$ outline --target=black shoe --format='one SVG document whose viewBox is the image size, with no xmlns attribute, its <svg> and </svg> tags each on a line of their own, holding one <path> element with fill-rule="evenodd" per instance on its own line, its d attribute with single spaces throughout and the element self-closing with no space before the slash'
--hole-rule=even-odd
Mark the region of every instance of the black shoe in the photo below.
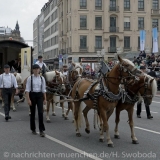
<svg viewBox="0 0 160 160">
<path fill-rule="evenodd" d="M 11 116 L 8 116 L 8 119 L 11 119 Z"/>
<path fill-rule="evenodd" d="M 36 131 L 34 130 L 32 130 L 32 134 L 37 135 Z"/>
<path fill-rule="evenodd" d="M 137 115 L 137 118 L 141 118 L 141 116 L 139 115 Z"/>
<path fill-rule="evenodd" d="M 41 133 L 40 131 L 40 136 L 43 137 L 45 137 L 45 133 L 42 131 Z"/>
<path fill-rule="evenodd" d="M 8 121 L 9 117 L 8 119 L 8 116 L 5 116 L 5 120 Z"/>
<path fill-rule="evenodd" d="M 154 117 L 150 115 L 146 117 L 149 119 L 152 119 Z"/>
</svg>

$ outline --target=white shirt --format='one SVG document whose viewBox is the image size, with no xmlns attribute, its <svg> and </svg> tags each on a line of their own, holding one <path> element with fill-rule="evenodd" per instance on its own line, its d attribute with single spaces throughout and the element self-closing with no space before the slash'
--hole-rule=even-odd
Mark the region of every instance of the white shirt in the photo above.
<svg viewBox="0 0 160 160">
<path fill-rule="evenodd" d="M 46 64 L 42 61 L 43 62 L 38 61 L 34 64 L 38 64 L 41 69 L 43 65 L 43 63 L 46 68 Z"/>
<path fill-rule="evenodd" d="M 64 72 L 63 70 L 63 75 L 67 76 L 68 72 L 69 71 Z"/>
<path fill-rule="evenodd" d="M 10 88 L 15 87 L 13 88 L 18 88 L 17 82 L 15 76 L 10 73 L 8 74 L 4 73 L 0 75 L 0 88 Z"/>
<path fill-rule="evenodd" d="M 40 92 L 45 93 L 46 91 L 46 83 L 44 77 L 42 77 L 42 81 L 40 75 L 36 76 L 32 75 L 32 86 L 33 88 L 32 92 Z M 31 76 L 29 76 L 27 80 L 26 86 L 26 90 L 24 91 L 29 92 L 31 91 Z"/>
</svg>

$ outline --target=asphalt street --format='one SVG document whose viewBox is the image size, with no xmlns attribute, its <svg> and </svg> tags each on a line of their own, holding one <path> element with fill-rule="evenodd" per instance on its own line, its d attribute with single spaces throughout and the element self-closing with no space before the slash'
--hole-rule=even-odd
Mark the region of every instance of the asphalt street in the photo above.
<svg viewBox="0 0 160 160">
<path fill-rule="evenodd" d="M 90 124 L 91 131 L 90 135 L 85 132 L 85 125 L 81 129 L 82 137 L 76 137 L 75 127 L 72 121 L 72 116 L 71 111 L 69 115 L 69 120 L 66 120 L 62 117 L 61 108 L 56 107 L 56 116 L 51 116 L 51 111 L 50 114 L 51 123 L 46 123 L 45 112 L 44 115 L 44 121 L 46 129 L 46 136 L 47 137 L 43 138 L 38 135 L 32 135 L 30 130 L 29 123 L 28 106 L 26 102 L 20 103 L 18 107 L 16 112 L 11 111 L 10 114 L 12 119 L 7 122 L 5 121 L 3 109 L 0 102 L 0 160 L 4 160 L 31 159 L 55 159 L 59 160 L 63 159 L 76 160 L 80 159 L 91 160 L 99 160 L 106 159 L 117 160 L 129 159 L 134 160 L 149 159 L 160 160 L 160 97 L 155 97 L 150 107 L 153 118 L 152 120 L 147 119 L 144 105 L 143 107 L 142 118 L 138 119 L 136 116 L 136 109 L 134 115 L 135 133 L 137 138 L 138 138 L 139 144 L 132 144 L 130 132 L 130 128 L 128 124 L 128 116 L 126 111 L 121 112 L 120 122 L 119 127 L 120 139 L 114 139 L 115 114 L 113 114 L 109 120 L 110 133 L 112 140 L 114 144 L 114 148 L 110 148 L 107 146 L 106 139 L 103 143 L 99 141 L 99 132 L 98 128 L 94 130 L 93 123 L 93 110 L 89 112 L 88 116 Z M 38 119 L 36 115 L 37 133 L 38 131 Z M 64 106 L 67 108 L 67 105 Z"/>
</svg>

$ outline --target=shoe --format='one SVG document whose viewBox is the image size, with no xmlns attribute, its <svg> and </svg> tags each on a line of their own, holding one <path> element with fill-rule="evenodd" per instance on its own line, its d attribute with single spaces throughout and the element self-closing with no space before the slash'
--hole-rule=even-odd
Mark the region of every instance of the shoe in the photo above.
<svg viewBox="0 0 160 160">
<path fill-rule="evenodd" d="M 151 119 L 154 117 L 150 115 L 146 118 Z"/>
<path fill-rule="evenodd" d="M 8 119 L 11 119 L 11 116 L 8 116 Z"/>
<path fill-rule="evenodd" d="M 32 130 L 32 134 L 37 135 L 36 131 L 34 130 Z"/>
<path fill-rule="evenodd" d="M 45 137 L 45 133 L 42 131 L 41 133 L 40 131 L 40 136 L 43 137 Z"/>
<path fill-rule="evenodd" d="M 9 118 L 8 117 L 7 115 L 5 118 L 5 119 L 7 122 Z"/>
<path fill-rule="evenodd" d="M 141 116 L 139 115 L 137 115 L 137 118 L 141 118 Z"/>
</svg>

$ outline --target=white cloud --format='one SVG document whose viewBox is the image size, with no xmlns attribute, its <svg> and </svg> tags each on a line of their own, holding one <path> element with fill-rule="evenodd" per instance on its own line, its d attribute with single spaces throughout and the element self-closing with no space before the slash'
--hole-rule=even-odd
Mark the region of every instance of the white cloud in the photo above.
<svg viewBox="0 0 160 160">
<path fill-rule="evenodd" d="M 6 0 L 0 3 L 0 27 L 3 26 L 7 27 L 7 26 L 14 30 L 16 23 L 17 19 L 18 20 L 22 37 L 26 40 L 32 40 L 33 38 L 33 23 L 37 16 L 40 14 L 41 10 L 41 9 L 48 0 Z"/>
</svg>

